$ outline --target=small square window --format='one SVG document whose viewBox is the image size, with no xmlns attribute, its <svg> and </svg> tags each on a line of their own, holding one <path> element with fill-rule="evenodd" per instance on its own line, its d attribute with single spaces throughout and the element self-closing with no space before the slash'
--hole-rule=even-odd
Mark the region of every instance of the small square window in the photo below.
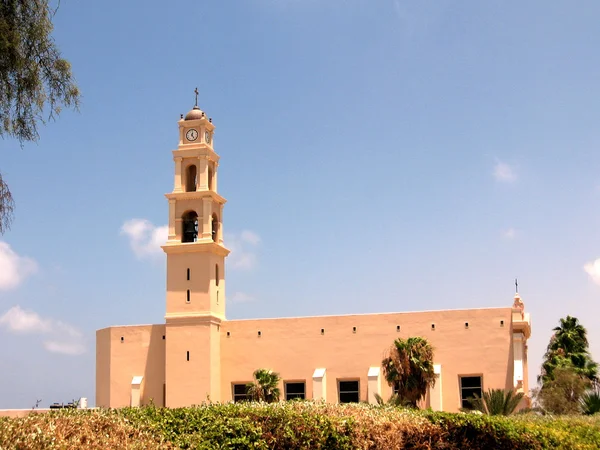
<svg viewBox="0 0 600 450">
<path fill-rule="evenodd" d="M 325 331 L 322 327 L 321 331 L 321 335 L 324 335 L 325 333 Z"/>
<path fill-rule="evenodd" d="M 357 331 L 357 327 L 353 327 L 353 333 L 356 333 Z"/>
<path fill-rule="evenodd" d="M 400 328 L 401 329 L 400 325 L 397 325 L 396 327 L 396 331 L 399 332 L 400 332 Z"/>
<path fill-rule="evenodd" d="M 226 334 L 227 334 L 227 337 L 230 337 L 230 333 L 228 330 Z"/>
<path fill-rule="evenodd" d="M 249 397 L 247 393 L 247 385 L 245 384 L 233 384 L 233 398 L 234 402 L 237 402 L 249 400 Z"/>
<path fill-rule="evenodd" d="M 503 327 L 504 325 L 504 320 L 501 320 L 500 322 L 500 326 Z"/>
<path fill-rule="evenodd" d="M 284 384 L 285 394 L 285 400 L 301 399 L 306 399 L 305 392 L 305 382 L 287 382 Z"/>
<path fill-rule="evenodd" d="M 261 331 L 258 331 L 258 337 L 261 337 L 262 334 Z"/>
<path fill-rule="evenodd" d="M 467 322 L 465 322 L 465 328 L 468 329 L 469 327 L 469 323 Z"/>
<path fill-rule="evenodd" d="M 164 341 L 166 339 L 165 335 L 163 335 L 162 338 Z"/>
<path fill-rule="evenodd" d="M 480 399 L 482 395 L 482 376 L 460 376 L 461 407 L 470 409 L 473 407 L 471 401 L 476 394 Z"/>
<path fill-rule="evenodd" d="M 431 329 L 434 330 L 435 330 L 436 326 L 433 322 L 431 325 Z"/>
<path fill-rule="evenodd" d="M 339 403 L 358 403 L 360 399 L 360 394 L 359 383 L 358 379 L 353 381 L 339 381 L 338 387 L 339 395 Z"/>
</svg>

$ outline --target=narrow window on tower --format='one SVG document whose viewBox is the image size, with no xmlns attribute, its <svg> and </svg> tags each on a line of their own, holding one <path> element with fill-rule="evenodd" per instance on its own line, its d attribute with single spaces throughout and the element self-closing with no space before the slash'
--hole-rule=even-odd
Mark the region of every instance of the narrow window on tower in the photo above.
<svg viewBox="0 0 600 450">
<path fill-rule="evenodd" d="M 189 303 L 190 303 L 191 299 L 191 294 L 189 289 L 188 288 L 187 293 L 186 302 Z"/>
<path fill-rule="evenodd" d="M 197 181 L 197 169 L 195 165 L 191 165 L 187 167 L 186 172 L 186 183 L 185 188 L 186 192 L 196 191 Z"/>
<path fill-rule="evenodd" d="M 215 280 L 216 286 L 219 286 L 219 267 L 217 263 L 215 266 Z"/>
<path fill-rule="evenodd" d="M 191 280 L 190 279 L 190 268 L 188 268 L 187 271 L 187 281 Z"/>
<path fill-rule="evenodd" d="M 190 359 L 190 353 L 191 352 L 187 351 L 187 361 L 191 360 Z"/>
<path fill-rule="evenodd" d="M 212 240 L 215 242 L 217 242 L 218 236 L 218 231 L 219 223 L 216 214 L 213 214 L 212 219 Z"/>
</svg>

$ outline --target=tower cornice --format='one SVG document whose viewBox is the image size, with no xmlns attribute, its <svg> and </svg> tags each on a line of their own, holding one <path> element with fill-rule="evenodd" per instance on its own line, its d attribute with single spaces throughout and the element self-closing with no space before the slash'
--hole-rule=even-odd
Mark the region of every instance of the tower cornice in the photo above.
<svg viewBox="0 0 600 450">
<path fill-rule="evenodd" d="M 178 158 L 195 157 L 204 156 L 211 160 L 218 163 L 220 157 L 212 148 L 212 147 L 204 143 L 197 143 L 193 144 L 181 144 L 179 148 L 172 151 L 173 157 Z"/>
<path fill-rule="evenodd" d="M 167 241 L 165 245 L 161 246 L 164 252 L 168 254 L 185 253 L 211 253 L 226 257 L 230 252 L 230 250 L 223 246 L 212 241 L 201 239 L 195 242 L 182 243 L 181 241 Z"/>
<path fill-rule="evenodd" d="M 166 323 L 170 325 L 182 325 L 204 323 L 219 325 L 227 319 L 223 316 L 219 315 L 209 311 L 203 312 L 196 312 L 174 313 L 167 313 L 165 316 Z"/>
<path fill-rule="evenodd" d="M 209 197 L 218 204 L 224 204 L 228 201 L 226 199 L 215 192 L 210 190 L 203 190 L 201 191 L 177 192 L 173 192 L 165 194 L 165 197 L 170 200 L 183 200 L 200 199 Z"/>
</svg>

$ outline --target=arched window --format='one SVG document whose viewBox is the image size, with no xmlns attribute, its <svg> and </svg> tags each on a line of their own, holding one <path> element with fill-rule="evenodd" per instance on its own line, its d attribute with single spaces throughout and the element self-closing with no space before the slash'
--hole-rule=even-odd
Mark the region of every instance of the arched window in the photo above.
<svg viewBox="0 0 600 450">
<path fill-rule="evenodd" d="M 187 211 L 182 217 L 182 242 L 196 242 L 198 234 L 198 215 L 193 211 Z"/>
<path fill-rule="evenodd" d="M 219 267 L 217 263 L 215 266 L 215 280 L 216 286 L 219 286 Z"/>
<path fill-rule="evenodd" d="M 208 190 L 214 190 L 213 187 L 213 168 L 211 167 L 209 167 L 208 172 Z"/>
<path fill-rule="evenodd" d="M 189 165 L 186 170 L 186 176 L 185 191 L 187 192 L 196 191 L 197 181 L 197 169 L 195 165 Z"/>
<path fill-rule="evenodd" d="M 212 219 L 212 240 L 215 242 L 217 242 L 218 238 L 218 233 L 219 223 L 216 214 L 213 214 Z"/>
</svg>

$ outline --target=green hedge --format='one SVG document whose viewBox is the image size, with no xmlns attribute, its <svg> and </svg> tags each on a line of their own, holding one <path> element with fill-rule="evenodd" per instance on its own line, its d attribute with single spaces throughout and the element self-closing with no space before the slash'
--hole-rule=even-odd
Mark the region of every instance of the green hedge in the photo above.
<svg viewBox="0 0 600 450">
<path fill-rule="evenodd" d="M 454 448 L 483 449 L 600 449 L 600 417 L 569 417 L 553 418 L 533 416 L 491 417 L 474 414 L 457 414 L 407 410 L 358 404 L 354 405 L 332 405 L 308 402 L 284 402 L 271 405 L 251 403 L 201 406 L 192 408 L 171 409 L 150 407 L 111 410 L 63 411 L 32 415 L 22 419 L 0 419 L 0 448 L 44 449 L 111 448 L 258 449 L 340 449 L 450 449 Z"/>
</svg>

